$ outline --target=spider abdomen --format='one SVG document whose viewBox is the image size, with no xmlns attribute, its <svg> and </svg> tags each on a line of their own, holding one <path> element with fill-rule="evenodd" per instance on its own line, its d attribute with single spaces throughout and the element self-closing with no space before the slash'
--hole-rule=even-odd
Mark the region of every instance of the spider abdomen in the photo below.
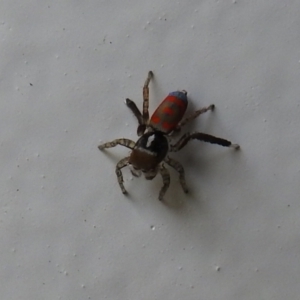
<svg viewBox="0 0 300 300">
<path fill-rule="evenodd" d="M 173 131 L 181 120 L 186 110 L 188 104 L 187 95 L 186 91 L 176 91 L 170 93 L 162 102 L 157 108 L 151 117 L 149 125 L 155 130 L 167 134 Z"/>
</svg>

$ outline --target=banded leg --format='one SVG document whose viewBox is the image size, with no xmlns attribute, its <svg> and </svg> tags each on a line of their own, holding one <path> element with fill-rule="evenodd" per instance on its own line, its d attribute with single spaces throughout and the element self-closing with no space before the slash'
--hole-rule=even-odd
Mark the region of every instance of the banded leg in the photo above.
<svg viewBox="0 0 300 300">
<path fill-rule="evenodd" d="M 98 146 L 98 149 L 101 150 L 105 149 L 106 148 L 111 148 L 116 146 L 119 145 L 126 147 L 130 149 L 133 149 L 135 145 L 135 142 L 131 140 L 123 138 L 119 139 L 117 139 L 110 142 L 105 143 Z"/>
<path fill-rule="evenodd" d="M 144 124 L 148 124 L 147 123 L 149 119 L 149 110 L 148 112 L 149 104 L 149 85 L 150 81 L 153 76 L 153 72 L 151 71 L 149 71 L 145 82 L 143 88 L 143 114 Z"/>
<path fill-rule="evenodd" d="M 129 109 L 133 112 L 134 116 L 137 118 L 138 122 L 137 135 L 140 136 L 145 132 L 146 128 L 146 124 L 144 124 L 144 120 L 142 115 L 140 111 L 136 105 L 135 102 L 127 98 L 125 101 L 125 103 Z"/>
<path fill-rule="evenodd" d="M 217 144 L 226 147 L 231 147 L 235 149 L 239 149 L 241 147 L 237 144 L 232 144 L 230 141 L 217 137 L 211 135 L 198 132 L 194 132 L 196 133 L 187 133 L 182 136 L 174 145 L 170 145 L 170 152 L 176 152 L 182 149 L 190 140 L 195 139 L 213 144 Z"/>
<path fill-rule="evenodd" d="M 179 180 L 183 190 L 186 193 L 188 193 L 188 189 L 186 183 L 185 176 L 185 172 L 183 166 L 177 161 L 167 156 L 164 160 L 167 164 L 176 170 L 179 174 Z"/>
<path fill-rule="evenodd" d="M 123 194 L 126 194 L 127 192 L 125 188 L 124 187 L 123 180 L 123 176 L 121 170 L 123 168 L 129 164 L 129 162 L 128 164 L 129 157 L 125 157 L 118 162 L 116 166 L 116 170 L 115 171 L 117 176 L 118 182 Z"/>
<path fill-rule="evenodd" d="M 180 122 L 179 123 L 176 128 L 176 131 L 180 131 L 182 127 L 199 116 L 200 115 L 210 110 L 213 111 L 215 109 L 215 105 L 213 104 L 210 105 L 210 106 L 200 109 L 196 111 L 192 114 Z"/>
<path fill-rule="evenodd" d="M 165 165 L 161 164 L 159 170 L 160 173 L 162 177 L 163 182 L 163 186 L 160 191 L 158 200 L 163 201 L 163 198 L 170 184 L 170 175 L 168 171 L 164 166 Z"/>
</svg>

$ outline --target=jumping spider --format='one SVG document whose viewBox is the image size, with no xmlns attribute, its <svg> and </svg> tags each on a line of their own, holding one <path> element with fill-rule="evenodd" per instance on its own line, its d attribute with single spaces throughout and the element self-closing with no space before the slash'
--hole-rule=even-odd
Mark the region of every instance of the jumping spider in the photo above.
<svg viewBox="0 0 300 300">
<path fill-rule="evenodd" d="M 153 72 L 149 70 L 143 89 L 143 111 L 141 112 L 132 100 L 126 99 L 125 103 L 133 113 L 138 121 L 137 135 L 141 137 L 135 142 L 131 140 L 123 138 L 118 139 L 102 144 L 98 146 L 99 150 L 114 147 L 118 145 L 124 146 L 132 150 L 129 156 L 122 159 L 116 164 L 116 173 L 119 185 L 123 194 L 127 193 L 123 184 L 123 177 L 121 169 L 129 165 L 131 166 L 131 171 L 134 176 L 139 176 L 142 172 L 147 180 L 151 180 L 156 176 L 158 172 L 162 175 L 163 185 L 160 191 L 158 198 L 161 202 L 170 184 L 170 176 L 168 171 L 165 167 L 165 163 L 175 169 L 179 174 L 179 180 L 183 190 L 186 194 L 188 190 L 185 179 L 185 174 L 183 166 L 177 161 L 167 156 L 171 152 L 176 152 L 182 149 L 189 141 L 194 139 L 235 149 L 239 149 L 239 145 L 230 143 L 230 141 L 200 132 L 186 133 L 174 144 L 169 144 L 168 139 L 173 132 L 178 131 L 187 123 L 209 110 L 214 111 L 214 104 L 196 111 L 191 115 L 184 119 L 182 119 L 188 105 L 187 94 L 186 90 L 172 92 L 164 99 L 153 114 L 150 119 L 148 110 L 149 104 L 149 85 L 150 81 L 153 76 Z"/>
</svg>

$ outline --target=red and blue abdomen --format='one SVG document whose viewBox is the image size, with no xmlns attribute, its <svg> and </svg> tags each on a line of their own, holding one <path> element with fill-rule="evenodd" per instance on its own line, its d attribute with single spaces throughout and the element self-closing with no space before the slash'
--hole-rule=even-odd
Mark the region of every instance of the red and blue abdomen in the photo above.
<svg viewBox="0 0 300 300">
<path fill-rule="evenodd" d="M 163 133 L 167 134 L 173 131 L 181 120 L 186 110 L 188 104 L 187 95 L 186 91 L 176 91 L 170 93 L 162 102 L 155 111 L 151 117 L 149 125 L 154 129 Z"/>
</svg>

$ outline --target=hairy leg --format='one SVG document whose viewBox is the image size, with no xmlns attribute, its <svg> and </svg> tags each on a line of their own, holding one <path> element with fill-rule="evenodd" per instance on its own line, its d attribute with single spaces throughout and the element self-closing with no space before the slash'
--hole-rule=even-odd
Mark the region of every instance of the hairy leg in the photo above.
<svg viewBox="0 0 300 300">
<path fill-rule="evenodd" d="M 186 118 L 180 122 L 179 123 L 176 128 L 175 130 L 178 131 L 180 131 L 182 127 L 186 125 L 189 122 L 193 120 L 199 116 L 200 115 L 210 110 L 213 111 L 215 109 L 215 105 L 213 104 L 210 105 L 210 106 L 200 109 L 196 111 Z"/>
<path fill-rule="evenodd" d="M 188 190 L 185 178 L 185 172 L 183 166 L 177 161 L 167 156 L 164 160 L 167 164 L 176 170 L 179 174 L 179 180 L 183 190 L 184 190 L 185 193 L 188 193 Z"/>
<path fill-rule="evenodd" d="M 146 128 L 146 124 L 144 124 L 144 119 L 140 111 L 136 105 L 135 102 L 127 98 L 125 101 L 125 102 L 127 106 L 133 113 L 136 118 L 137 118 L 138 122 L 137 135 L 140 136 L 145 132 Z"/>
<path fill-rule="evenodd" d="M 126 98 L 125 103 L 129 109 L 133 112 L 134 116 L 137 118 L 139 125 L 142 125 L 143 123 L 143 117 L 140 111 L 135 103 L 135 102 L 128 98 Z"/>
<path fill-rule="evenodd" d="M 127 192 L 124 186 L 123 181 L 123 177 L 121 169 L 128 165 L 128 161 L 129 157 L 125 157 L 118 162 L 116 166 L 116 170 L 115 171 L 117 176 L 118 182 L 123 194 L 126 194 Z"/>
<path fill-rule="evenodd" d="M 148 124 L 147 123 L 149 119 L 149 110 L 148 112 L 149 104 L 149 85 L 150 81 L 153 76 L 153 72 L 151 71 L 149 71 L 145 82 L 143 88 L 143 114 L 144 124 Z"/>
<path fill-rule="evenodd" d="M 168 171 L 164 166 L 165 165 L 161 164 L 159 170 L 160 173 L 162 177 L 163 182 L 163 186 L 160 191 L 159 196 L 159 200 L 162 201 L 163 201 L 163 198 L 170 184 L 170 175 Z"/>
<path fill-rule="evenodd" d="M 99 150 L 102 150 L 106 148 L 111 148 L 116 146 L 119 145 L 126 147 L 130 149 L 133 149 L 135 145 L 135 142 L 131 140 L 123 138 L 119 139 L 117 139 L 110 142 L 105 143 L 98 146 Z"/>
<path fill-rule="evenodd" d="M 186 146 L 189 141 L 195 139 L 213 144 L 217 144 L 226 147 L 231 147 L 235 149 L 239 149 L 241 147 L 237 144 L 232 144 L 230 141 L 217 137 L 208 134 L 197 132 L 193 133 L 187 133 L 182 136 L 174 145 L 170 145 L 170 152 L 176 152 L 180 150 L 185 146 Z"/>
</svg>

